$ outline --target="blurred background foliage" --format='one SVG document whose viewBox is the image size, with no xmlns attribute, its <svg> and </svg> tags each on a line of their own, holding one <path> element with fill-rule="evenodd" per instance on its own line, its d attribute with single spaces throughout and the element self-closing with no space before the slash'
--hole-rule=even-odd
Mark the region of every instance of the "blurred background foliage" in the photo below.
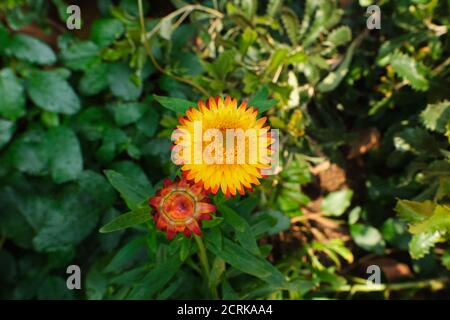
<svg viewBox="0 0 450 320">
<path fill-rule="evenodd" d="M 87 299 L 268 298 L 274 299 L 349 298 L 449 298 L 450 256 L 448 237 L 450 230 L 450 101 L 450 36 L 450 0 L 348 1 L 311 0 L 157 1 L 119 0 L 71 1 L 81 6 L 82 27 L 79 31 L 66 29 L 67 3 L 63 0 L 7 0 L 0 2 L 0 297 L 7 299 Z M 279 174 L 267 178 L 252 194 L 225 202 L 219 195 L 214 200 L 219 209 L 216 217 L 204 225 L 210 271 L 204 282 L 193 239 L 178 237 L 169 243 L 150 220 L 113 233 L 98 233 L 99 228 L 129 210 L 138 210 L 148 217 L 149 208 L 138 206 L 159 187 L 164 176 L 174 177 L 178 170 L 170 161 L 170 135 L 182 110 L 164 102 L 162 95 L 192 101 L 215 95 L 228 95 L 247 100 L 266 114 L 272 127 L 282 130 Z M 82 290 L 66 290 L 66 266 L 77 263 L 82 269 Z M 381 30 L 366 29 L 366 6 L 377 3 L 381 8 Z M 378 265 L 382 271 L 382 285 L 366 287 L 367 266 Z"/>
</svg>

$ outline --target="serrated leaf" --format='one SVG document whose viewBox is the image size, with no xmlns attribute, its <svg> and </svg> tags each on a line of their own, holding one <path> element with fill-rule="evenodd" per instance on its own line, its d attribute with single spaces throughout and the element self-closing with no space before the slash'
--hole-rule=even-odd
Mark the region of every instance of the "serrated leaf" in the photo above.
<svg viewBox="0 0 450 320">
<path fill-rule="evenodd" d="M 408 222 L 413 223 L 422 221 L 433 214 L 436 204 L 429 200 L 422 202 L 413 201 L 409 200 L 398 200 L 395 210 L 400 217 Z"/>
<path fill-rule="evenodd" d="M 439 103 L 433 104 L 428 104 L 425 110 L 421 114 L 421 118 L 423 123 L 426 128 L 432 131 L 437 131 L 441 133 L 446 133 L 446 126 L 450 121 L 450 101 L 444 101 Z"/>
<path fill-rule="evenodd" d="M 445 206 L 437 205 L 434 209 L 433 214 L 422 221 L 417 223 L 410 226 L 409 231 L 414 234 L 419 234 L 419 233 L 439 231 L 442 235 L 443 234 L 450 231 L 450 209 Z"/>
<path fill-rule="evenodd" d="M 297 31 L 300 27 L 297 15 L 294 11 L 287 7 L 283 7 L 281 13 L 281 18 L 285 29 L 287 34 L 290 41 L 293 45 L 297 45 L 297 41 L 298 37 Z"/>
<path fill-rule="evenodd" d="M 422 69 L 419 65 L 413 58 L 401 53 L 396 53 L 392 55 L 390 62 L 393 69 L 398 75 L 404 79 L 409 82 L 412 87 L 417 90 L 423 91 L 427 90 L 429 86 L 428 81 L 423 73 Z"/>
<path fill-rule="evenodd" d="M 152 96 L 164 107 L 168 109 L 173 111 L 178 114 L 185 114 L 188 109 L 192 107 L 192 108 L 196 108 L 196 103 L 186 100 L 177 98 L 160 96 L 156 95 Z"/>
<path fill-rule="evenodd" d="M 428 254 L 431 248 L 439 241 L 440 237 L 439 232 L 423 232 L 425 233 L 420 233 L 413 236 L 409 244 L 409 250 L 410 254 L 413 259 L 419 259 L 423 257 Z"/>
<path fill-rule="evenodd" d="M 274 17 L 275 17 L 281 8 L 283 4 L 284 0 L 269 0 L 266 11 L 269 16 Z"/>
<path fill-rule="evenodd" d="M 353 41 L 349 47 L 342 62 L 339 66 L 336 71 L 329 73 L 319 84 L 317 88 L 321 92 L 328 92 L 334 90 L 341 82 L 348 73 L 349 67 L 353 57 L 354 51 L 356 47 L 356 41 Z"/>
<path fill-rule="evenodd" d="M 326 41 L 336 47 L 339 46 L 343 45 L 351 41 L 352 37 L 351 29 L 347 26 L 341 26 L 341 27 L 334 29 L 329 35 L 328 33 L 327 39 Z"/>
<path fill-rule="evenodd" d="M 105 225 L 101 228 L 99 230 L 100 233 L 104 233 L 111 232 L 123 229 L 139 224 L 143 223 L 152 219 L 152 215 L 151 215 L 149 207 L 142 207 L 136 209 L 132 211 L 121 215 L 116 218 Z"/>
</svg>

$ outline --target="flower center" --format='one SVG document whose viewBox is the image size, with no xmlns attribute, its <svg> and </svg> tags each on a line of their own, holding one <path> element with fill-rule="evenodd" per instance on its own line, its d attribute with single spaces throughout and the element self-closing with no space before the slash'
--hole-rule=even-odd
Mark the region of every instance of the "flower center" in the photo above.
<svg viewBox="0 0 450 320">
<path fill-rule="evenodd" d="M 184 191 L 176 190 L 165 197 L 162 207 L 162 211 L 167 218 L 174 222 L 183 222 L 190 218 L 194 215 L 195 209 L 195 202 L 191 195 Z"/>
</svg>

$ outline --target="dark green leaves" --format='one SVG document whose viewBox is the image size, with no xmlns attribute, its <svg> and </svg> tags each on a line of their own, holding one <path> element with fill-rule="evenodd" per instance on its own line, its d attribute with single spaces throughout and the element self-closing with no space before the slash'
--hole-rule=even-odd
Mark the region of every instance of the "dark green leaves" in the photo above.
<svg viewBox="0 0 450 320">
<path fill-rule="evenodd" d="M 268 99 L 269 93 L 268 87 L 267 86 L 263 86 L 255 95 L 253 98 L 248 101 L 248 106 L 252 106 L 257 109 L 259 113 L 262 113 L 266 111 L 274 106 L 278 103 L 278 101 L 274 99 Z"/>
<path fill-rule="evenodd" d="M 15 75 L 11 69 L 7 68 L 0 71 L 0 115 L 11 120 L 14 120 L 22 116 L 25 112 L 25 102 L 24 91 L 22 86 L 19 80 Z"/>
<path fill-rule="evenodd" d="M 48 111 L 66 114 L 73 114 L 79 111 L 81 107 L 80 102 L 78 97 L 66 80 L 59 74 L 55 72 L 39 71 L 35 71 L 31 73 L 28 86 L 28 93 L 32 101 L 39 107 Z"/>
<path fill-rule="evenodd" d="M 168 109 L 173 111 L 178 114 L 184 114 L 188 109 L 192 107 L 195 108 L 197 104 L 193 102 L 187 100 L 176 98 L 153 95 L 154 98 L 164 107 Z"/>
<path fill-rule="evenodd" d="M 9 142 L 13 134 L 15 129 L 15 125 L 14 122 L 6 120 L 0 119 L 0 149 L 7 143 Z"/>
<path fill-rule="evenodd" d="M 139 285 L 134 288 L 129 295 L 127 299 L 147 299 L 154 294 L 160 291 L 172 278 L 177 272 L 181 266 L 182 263 L 177 255 L 173 256 L 165 261 L 158 264 L 139 282 Z"/>
<path fill-rule="evenodd" d="M 244 232 L 246 230 L 246 226 L 247 224 L 246 220 L 233 210 L 224 204 L 219 204 L 217 207 L 218 212 L 220 212 L 223 216 L 224 217 L 226 222 L 233 226 L 236 230 L 240 232 Z"/>
<path fill-rule="evenodd" d="M 106 170 L 105 173 L 109 181 L 114 188 L 120 193 L 121 197 L 125 200 L 127 204 L 130 209 L 135 209 L 140 204 L 153 194 L 153 187 L 149 183 L 145 183 L 142 181 L 125 176 L 115 171 L 111 170 Z"/>
<path fill-rule="evenodd" d="M 51 174 L 53 179 L 56 183 L 60 183 L 76 179 L 83 170 L 83 161 L 80 146 L 77 138 L 74 132 L 70 129 L 66 127 L 58 127 L 50 130 L 47 134 L 45 144 L 49 157 Z"/>
<path fill-rule="evenodd" d="M 120 126 L 128 125 L 137 121 L 142 117 L 146 110 L 147 110 L 148 106 L 143 103 L 132 102 L 128 103 L 115 103 L 111 105 L 116 123 Z"/>
<path fill-rule="evenodd" d="M 126 101 L 130 101 L 137 100 L 140 96 L 142 92 L 142 85 L 132 81 L 133 71 L 129 68 L 127 64 L 123 63 L 115 63 L 110 65 L 108 73 L 108 82 L 111 90 L 114 95 L 115 96 L 122 99 Z"/>
<path fill-rule="evenodd" d="M 102 19 L 96 20 L 92 26 L 91 31 L 91 38 L 97 45 L 101 47 L 105 47 L 111 44 L 115 40 L 121 36 L 124 31 L 124 27 L 122 23 L 118 20 L 114 19 L 111 19 Z"/>
<path fill-rule="evenodd" d="M 19 59 L 32 63 L 43 65 L 48 65 L 52 64 L 56 62 L 56 57 L 52 49 L 48 45 L 37 39 L 23 34 L 19 34 L 12 37 L 9 41 L 4 49 L 6 54 L 14 56 Z"/>
<path fill-rule="evenodd" d="M 142 207 L 121 215 L 116 218 L 104 226 L 99 230 L 102 233 L 106 233 L 115 231 L 130 227 L 134 225 L 143 223 L 152 219 L 149 207 Z"/>
<path fill-rule="evenodd" d="M 284 276 L 273 266 L 267 261 L 253 255 L 238 245 L 226 238 L 225 237 L 222 248 L 216 247 L 213 243 L 209 242 L 207 246 L 214 254 L 235 268 L 243 272 L 254 276 L 262 280 L 275 285 L 281 286 L 285 284 Z"/>
<path fill-rule="evenodd" d="M 62 58 L 66 66 L 74 70 L 88 70 L 99 58 L 99 47 L 95 43 L 88 41 L 84 42 L 79 42 L 74 44 L 62 52 Z"/>
</svg>

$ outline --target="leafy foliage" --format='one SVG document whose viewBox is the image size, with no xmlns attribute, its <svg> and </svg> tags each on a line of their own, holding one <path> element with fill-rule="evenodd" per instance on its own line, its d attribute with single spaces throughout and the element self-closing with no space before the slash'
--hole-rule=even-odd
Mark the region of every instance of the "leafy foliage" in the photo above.
<svg viewBox="0 0 450 320">
<path fill-rule="evenodd" d="M 367 31 L 364 19 L 366 1 L 357 2 L 318 0 L 220 1 L 172 1 L 160 8 L 161 1 L 115 1 L 92 1 L 93 12 L 79 32 L 65 30 L 66 8 L 64 1 L 8 0 L 0 5 L 0 297 L 10 299 L 255 299 L 378 298 L 408 298 L 434 295 L 436 289 L 448 294 L 450 210 L 450 188 L 449 3 L 445 1 L 380 1 L 383 14 L 382 29 Z M 266 177 L 253 193 L 228 199 L 220 192 L 211 199 L 217 209 L 211 220 L 202 222 L 203 238 L 177 236 L 170 242 L 156 229 L 148 202 L 168 176 L 171 180 L 181 174 L 170 158 L 171 136 L 181 116 L 201 98 L 230 95 L 258 110 L 258 117 L 266 117 L 271 127 L 280 131 L 279 160 L 274 175 Z M 68 291 L 63 276 L 69 264 L 79 264 L 83 269 L 83 291 Z M 367 276 L 361 269 L 367 265 L 379 264 L 384 273 L 382 294 L 364 285 Z M 396 286 L 404 276 L 388 270 L 404 269 L 409 279 L 406 286 Z"/>
</svg>

